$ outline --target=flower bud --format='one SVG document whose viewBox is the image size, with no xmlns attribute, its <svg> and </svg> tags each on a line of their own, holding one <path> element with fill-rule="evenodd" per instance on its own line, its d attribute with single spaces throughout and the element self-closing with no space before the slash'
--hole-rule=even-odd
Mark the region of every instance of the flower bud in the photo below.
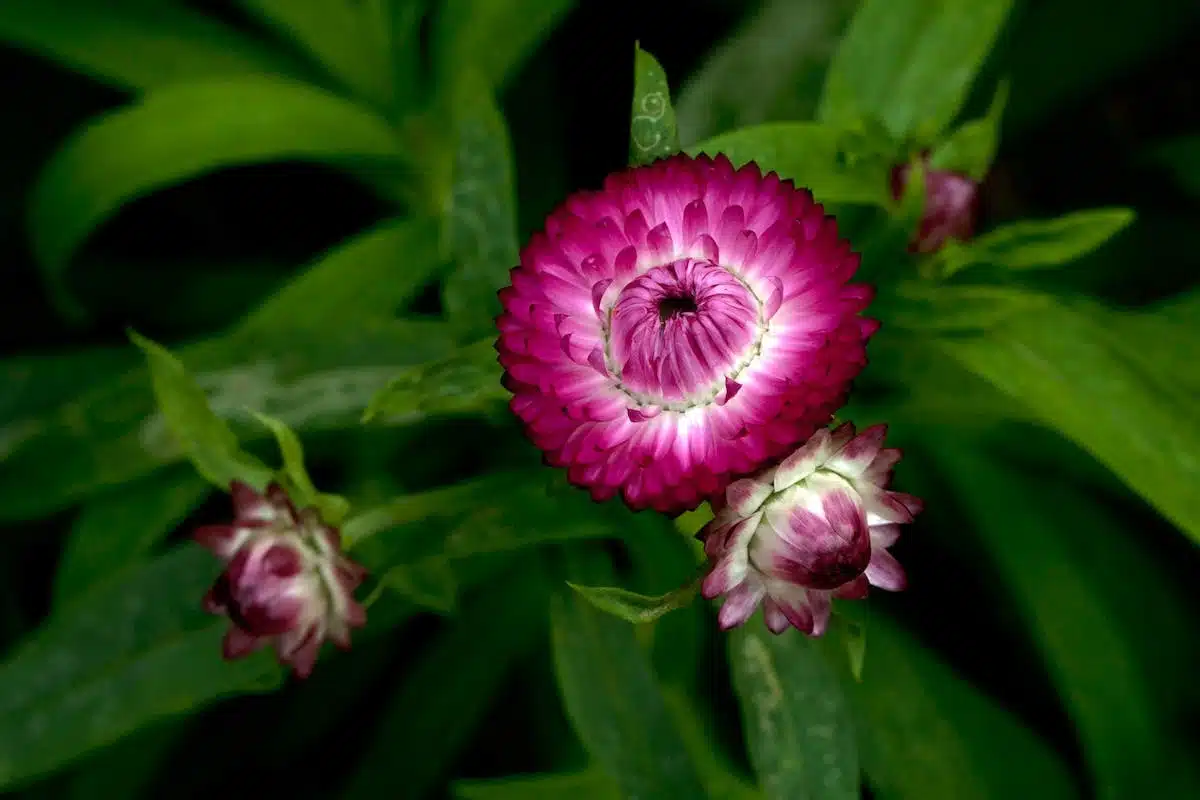
<svg viewBox="0 0 1200 800">
<path fill-rule="evenodd" d="M 341 553 L 339 531 L 324 524 L 315 508 L 297 510 L 283 489 L 273 483 L 263 495 L 238 480 L 230 486 L 236 516 L 231 524 L 200 527 L 194 537 L 227 564 L 204 600 L 207 611 L 228 616 L 232 624 L 224 639 L 223 648 L 225 658 L 236 659 L 273 642 L 280 661 L 301 678 L 308 676 L 326 638 L 343 648 L 349 648 L 351 628 L 363 626 L 366 612 L 352 594 L 365 576 L 365 570 Z"/>
<path fill-rule="evenodd" d="M 752 477 L 736 481 L 712 502 L 716 517 L 699 533 L 712 566 L 701 587 L 705 598 L 726 597 L 718 617 L 721 628 L 728 629 L 744 623 L 762 602 L 768 629 L 777 634 L 792 626 L 811 636 L 821 636 L 827 627 L 831 598 L 860 599 L 867 595 L 869 585 L 897 592 L 905 587 L 905 572 L 887 550 L 898 538 L 900 524 L 910 522 L 922 507 L 918 498 L 886 489 L 901 451 L 882 447 L 886 426 L 872 426 L 856 436 L 853 425 L 846 423 L 832 432 L 824 428 L 783 462 Z"/>
<path fill-rule="evenodd" d="M 967 240 L 973 236 L 978 212 L 978 183 L 967 176 L 953 172 L 931 169 L 927 167 L 925 174 L 926 199 L 920 223 L 909 246 L 912 252 L 926 254 L 936 252 L 950 239 Z M 893 169 L 891 176 L 891 188 L 893 196 L 898 199 L 902 196 L 908 181 L 910 167 L 906 164 Z"/>
</svg>

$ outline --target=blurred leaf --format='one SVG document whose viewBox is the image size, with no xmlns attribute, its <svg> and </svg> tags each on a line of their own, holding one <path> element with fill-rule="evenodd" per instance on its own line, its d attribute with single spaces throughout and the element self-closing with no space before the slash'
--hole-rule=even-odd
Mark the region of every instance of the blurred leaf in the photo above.
<svg viewBox="0 0 1200 800">
<path fill-rule="evenodd" d="M 1135 213 L 1123 207 L 1076 212 L 1050 220 L 1031 220 L 1015 222 L 996 229 L 970 242 L 949 242 L 937 255 L 942 275 L 948 276 L 974 264 L 987 264 L 1016 270 L 1060 266 L 1083 256 L 1098 248 L 1134 221 Z"/>
<path fill-rule="evenodd" d="M 199 600 L 220 566 L 201 548 L 188 545 L 142 567 L 113 577 L 62 614 L 52 618 L 29 642 L 0 667 L 0 787 L 7 788 L 54 769 L 156 721 L 190 712 L 225 695 L 272 689 L 281 683 L 282 672 L 266 652 L 228 664 L 221 659 L 220 639 L 225 625 L 202 612 Z"/>
<path fill-rule="evenodd" d="M 278 418 L 302 434 L 356 426 L 368 402 L 400 368 L 448 354 L 452 346 L 449 327 L 437 322 L 396 321 L 385 324 L 337 327 L 322 331 L 277 331 L 272 337 L 224 335 L 180 349 L 216 414 L 233 423 L 243 442 L 268 437 L 262 426 L 247 418 L 243 409 L 253 407 Z M 0 465 L 0 519 L 21 519 L 43 515 L 87 498 L 91 493 L 139 478 L 159 467 L 182 460 L 186 455 L 167 428 L 163 414 L 157 411 L 146 370 L 138 369 L 84 391 L 66 403 L 0 427 L 0 439 L 11 437 L 17 442 Z"/>
<path fill-rule="evenodd" d="M 978 691 L 882 613 L 872 615 L 870 647 L 866 650 L 862 682 L 847 681 L 846 690 L 852 701 L 861 762 L 875 798 L 920 798 L 924 800 L 1010 800 L 1021 797 L 1054 799 L 1081 797 L 1069 773 L 1052 749 L 995 701 Z"/>
<path fill-rule="evenodd" d="M 350 507 L 344 497 L 322 493 L 314 486 L 305 466 L 303 447 L 295 432 L 279 419 L 251 410 L 251 415 L 269 430 L 275 438 L 281 453 L 283 462 L 282 472 L 289 495 L 298 508 L 313 506 L 318 510 L 323 521 L 333 526 L 340 525 Z"/>
<path fill-rule="evenodd" d="M 1105 321 L 1104 330 L 1113 346 L 1131 346 L 1137 350 L 1139 358 L 1151 363 L 1156 374 L 1170 376 L 1173 383 L 1192 397 L 1200 396 L 1200 371 L 1194 367 L 1200 363 L 1200 290 L 1172 297 L 1151 309 L 1124 313 L 1112 312 Z"/>
<path fill-rule="evenodd" d="M 226 491 L 233 480 L 242 480 L 260 489 L 270 481 L 271 471 L 242 449 L 236 436 L 226 423 L 212 411 L 204 392 L 179 359 L 163 347 L 131 331 L 130 339 L 145 354 L 151 374 L 156 399 L 169 429 L 200 474 L 216 487 Z"/>
<path fill-rule="evenodd" d="M 590 769 L 581 773 L 525 776 L 487 780 L 457 781 L 453 784 L 453 796 L 459 800 L 562 800 L 567 797 L 576 800 L 621 800 L 622 796 L 615 782 L 598 770 Z"/>
<path fill-rule="evenodd" d="M 0 5 L 0 39 L 54 60 L 99 79 L 130 90 L 143 91 L 177 83 L 221 76 L 236 77 L 258 73 L 292 75 L 302 72 L 286 57 L 201 14 L 172 3 L 110 0 L 103 5 L 85 0 L 5 0 Z"/>
<path fill-rule="evenodd" d="M 698 586 L 695 583 L 658 596 L 646 596 L 618 587 L 603 587 L 585 586 L 569 582 L 569 586 L 596 608 L 613 615 L 627 622 L 641 624 L 653 622 L 669 612 L 686 607 L 694 600 Z"/>
<path fill-rule="evenodd" d="M 652 55 L 635 44 L 634 85 L 630 131 L 630 163 L 634 165 L 648 164 L 662 157 L 668 156 L 679 151 L 680 147 L 675 115 L 671 102 L 669 85 L 665 71 Z"/>
<path fill-rule="evenodd" d="M 1152 160 L 1167 169 L 1180 187 L 1195 197 L 1200 198 L 1200 135 L 1181 137 L 1162 143 L 1152 148 L 1150 155 Z"/>
<path fill-rule="evenodd" d="M 592 757 L 619 784 L 622 795 L 649 800 L 704 796 L 704 790 L 678 731 L 674 727 L 669 711 L 631 626 L 595 609 L 573 593 L 559 591 L 551 602 L 551 629 L 559 684 L 568 715 Z"/>
<path fill-rule="evenodd" d="M 697 713 L 697 705 L 686 690 L 677 685 L 663 687 L 664 699 L 691 758 L 706 789 L 706 797 L 712 800 L 759 800 L 764 797 L 763 792 L 752 786 L 737 773 L 727 757 L 720 749 L 719 738 L 711 725 Z"/>
<path fill-rule="evenodd" d="M 766 797 L 778 800 L 801 798 L 859 798 L 859 770 L 852 723 L 837 677 L 815 645 L 796 631 L 789 631 L 782 635 L 770 634 L 757 616 L 733 632 L 728 639 L 735 691 L 739 697 L 750 756 Z"/>
<path fill-rule="evenodd" d="M 989 331 L 987 337 L 940 341 L 936 345 L 953 359 L 1027 406 L 1040 422 L 1051 426 L 1092 454 L 1194 539 L 1200 543 L 1200 496 L 1194 491 L 1200 480 L 1200 426 L 1193 397 L 1180 389 L 1173 374 L 1159 369 L 1153 353 L 1157 340 L 1113 342 L 1106 331 L 1112 319 L 1121 317 L 1098 306 L 1078 302 L 1071 305 L 1048 305 L 1012 318 Z"/>
<path fill-rule="evenodd" d="M 861 158 L 846 149 L 855 141 L 854 132 L 815 123 L 773 123 L 748 128 L 720 135 L 686 149 L 692 155 L 703 153 L 712 156 L 723 152 L 737 167 L 753 161 L 764 171 L 776 171 L 781 178 L 793 180 L 797 186 L 809 189 L 821 204 L 856 203 L 886 207 L 890 202 L 888 191 L 889 161 L 873 156 Z"/>
<path fill-rule="evenodd" d="M 361 325 L 363 321 L 393 319 L 436 277 L 443 263 L 438 250 L 438 233 L 436 225 L 424 219 L 389 220 L 332 248 L 281 288 L 237 326 L 239 334 L 252 337 L 277 335 L 281 331 L 309 328 L 316 333 L 324 333 L 335 326 Z"/>
<path fill-rule="evenodd" d="M 1049 506 L 1069 499 L 1043 479 L 1033 479 L 950 442 L 941 442 L 935 451 L 944 465 L 944 474 L 955 486 L 985 548 L 1003 576 L 1017 608 L 1046 662 L 1047 669 L 1067 705 L 1090 761 L 1099 798 L 1122 798 L 1138 795 L 1147 785 L 1160 785 L 1172 771 L 1173 756 L 1182 757 L 1155 718 L 1147 678 L 1138 665 L 1134 645 L 1100 599 L 1109 587 L 1092 584 L 1070 541 L 1059 534 L 1056 522 L 1048 513 Z M 1143 593 L 1138 585 L 1123 579 L 1121 592 L 1140 597 Z M 1086 547 L 1099 546 L 1103 542 L 1087 541 Z"/>
<path fill-rule="evenodd" d="M 456 609 L 459 588 L 456 577 L 448 561 L 442 557 L 426 558 L 414 564 L 399 565 L 386 570 L 380 582 L 389 589 L 397 592 L 416 605 L 444 614 L 452 614 Z"/>
<path fill-rule="evenodd" d="M 385 388 L 373 397 L 363 416 L 363 422 L 379 421 L 385 424 L 401 424 L 414 418 L 435 414 L 466 413 L 477 412 L 509 398 L 510 394 L 500 383 L 500 369 L 496 361 L 493 337 L 462 347 L 451 356 L 409 368 L 390 380 Z"/>
<path fill-rule="evenodd" d="M 383 702 L 380 720 L 346 787 L 337 794 L 342 798 L 423 797 L 433 790 L 478 726 L 514 664 L 532 647 L 542 629 L 547 588 L 540 572 L 528 567 L 506 574 L 497 585 L 504 591 L 486 591 L 468 603 L 459 617 L 447 621 L 445 628 L 423 653 L 397 690 Z"/>
<path fill-rule="evenodd" d="M 810 119 L 815 112 L 827 66 L 841 33 L 857 5 L 859 0 L 812 0 L 800 4 L 792 0 L 767 0 L 755 14 L 722 43 L 682 88 L 675 105 L 682 140 L 690 143 L 722 132 L 767 122 Z"/>
<path fill-rule="evenodd" d="M 0 396 L 0 420 L 9 420 L 30 414 L 40 413 L 46 408 L 66 401 L 96 381 L 110 379 L 139 362 L 139 355 L 126 346 L 120 347 L 99 347 L 57 352 L 39 352 L 17 355 L 0 360 L 0 385 L 4 385 L 4 392 Z M 0 461 L 21 435 L 17 429 L 0 430 Z"/>
<path fill-rule="evenodd" d="M 395 99 L 394 108 L 401 113 L 414 106 L 421 96 L 424 82 L 423 24 L 427 14 L 430 0 L 393 0 L 386 3 L 387 24 L 389 29 L 389 45 Z"/>
<path fill-rule="evenodd" d="M 353 2 L 330 2 L 326 0 L 238 0 L 240 5 L 299 44 L 345 86 L 381 109 L 390 109 L 393 99 L 392 74 L 389 64 L 389 32 L 384 20 L 378 17 L 376 9 L 382 7 L 377 3 Z"/>
<path fill-rule="evenodd" d="M 158 772 L 174 749 L 182 744 L 183 735 L 188 729 L 185 720 L 171 720 L 140 731 L 101 751 L 77 770 L 70 780 L 69 789 L 63 794 L 71 800 L 91 800 L 104 796 L 126 798 L 145 797 Z"/>
<path fill-rule="evenodd" d="M 890 324 L 914 331 L 962 332 L 987 330 L 1016 315 L 1053 305 L 1054 297 L 1013 286 L 987 285 L 954 285 L 912 281 L 906 281 L 895 286 L 893 295 L 883 292 L 880 305 L 887 308 L 886 318 Z"/>
<path fill-rule="evenodd" d="M 385 120 L 346 100 L 315 87 L 267 76 L 242 76 L 177 84 L 148 93 L 140 102 L 102 116 L 74 135 L 54 156 L 38 180 L 30 202 L 29 222 L 34 251 L 63 309 L 78 316 L 82 311 L 76 302 L 66 296 L 65 272 L 73 255 L 93 231 L 133 199 L 216 170 L 263 161 L 306 159 L 348 166 L 372 159 L 400 161 L 405 155 L 400 141 Z"/>
<path fill-rule="evenodd" d="M 61 608 L 113 574 L 147 557 L 208 495 L 212 488 L 191 466 L 168 469 L 115 489 L 84 505 L 73 525 L 57 567 L 54 585 L 55 608 Z"/>
<path fill-rule="evenodd" d="M 444 237 L 456 264 L 443 285 L 443 303 L 447 316 L 468 338 L 482 336 L 494 332 L 494 318 L 502 311 L 496 292 L 509 283 L 509 273 L 519 259 L 516 225 L 516 201 L 513 159 L 506 122 L 487 83 L 478 75 L 468 72 L 456 84 L 451 110 L 453 131 L 454 161 L 452 185 L 448 189 L 444 210 Z"/>
<path fill-rule="evenodd" d="M 929 157 L 930 165 L 933 169 L 962 173 L 978 182 L 984 179 L 995 157 L 999 145 L 1000 129 L 1009 94 L 1008 82 L 1002 82 L 997 89 L 987 112 L 983 118 L 964 123 L 933 149 Z"/>
<path fill-rule="evenodd" d="M 978 71 L 1011 10 L 1012 0 L 865 0 L 851 21 L 830 66 L 819 111 L 821 121 L 847 122 L 864 117 L 879 118 L 898 139 L 918 131 L 925 136 L 935 136 L 954 120 Z"/>
<path fill-rule="evenodd" d="M 436 13 L 432 36 L 438 75 L 445 79 L 451 79 L 459 69 L 469 69 L 491 78 L 495 87 L 504 86 L 523 62 L 569 12 L 574 6 L 573 0 L 489 0 L 481 3 L 476 0 L 444 0 Z"/>
</svg>

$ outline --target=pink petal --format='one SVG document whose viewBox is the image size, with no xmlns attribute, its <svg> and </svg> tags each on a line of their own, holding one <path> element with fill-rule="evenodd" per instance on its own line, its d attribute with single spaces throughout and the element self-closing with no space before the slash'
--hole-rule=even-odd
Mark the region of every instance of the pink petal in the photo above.
<svg viewBox="0 0 1200 800">
<path fill-rule="evenodd" d="M 897 560 L 889 553 L 882 549 L 877 548 L 872 551 L 871 560 L 865 572 L 867 578 L 871 585 L 889 591 L 900 591 L 906 588 L 907 580 L 905 572 Z"/>
</svg>

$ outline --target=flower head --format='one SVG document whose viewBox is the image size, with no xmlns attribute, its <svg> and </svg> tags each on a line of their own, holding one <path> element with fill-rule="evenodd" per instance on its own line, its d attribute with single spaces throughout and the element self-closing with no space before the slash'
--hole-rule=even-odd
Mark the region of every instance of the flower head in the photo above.
<svg viewBox="0 0 1200 800">
<path fill-rule="evenodd" d="M 926 198 L 922 218 L 910 244 L 910 251 L 924 254 L 936 252 L 950 239 L 969 240 L 974 232 L 978 210 L 978 183 L 965 175 L 954 172 L 931 169 L 927 167 L 925 173 Z M 896 200 L 901 197 L 907 184 L 910 166 L 906 164 L 893 169 L 891 175 L 891 191 Z"/>
<path fill-rule="evenodd" d="M 551 465 L 567 468 L 569 479 L 601 501 L 621 493 L 629 506 L 675 513 L 691 509 L 734 479 L 781 457 L 823 425 L 843 403 L 850 382 L 866 363 L 865 344 L 878 323 L 858 316 L 872 297 L 868 287 L 847 284 L 859 262 L 811 194 L 752 164 L 736 170 L 727 158 L 677 156 L 609 176 L 602 191 L 577 193 L 547 219 L 545 231 L 532 238 L 501 297 L 498 347 L 513 410 Z"/>
<path fill-rule="evenodd" d="M 280 662 L 289 665 L 298 677 L 308 676 L 326 638 L 343 648 L 350 646 L 350 629 L 365 624 L 365 612 L 352 595 L 366 574 L 363 568 L 342 555 L 338 530 L 325 525 L 314 508 L 297 511 L 284 490 L 274 483 L 262 495 L 239 480 L 230 485 L 235 514 L 232 524 L 199 527 L 195 539 L 225 562 L 226 567 L 204 599 L 209 612 L 227 615 L 233 624 L 224 636 L 224 657 L 237 659 L 273 641 Z"/>
<path fill-rule="evenodd" d="M 758 475 L 733 482 L 713 503 L 716 516 L 700 533 L 712 566 L 701 587 L 706 598 L 726 595 L 718 620 L 724 630 L 744 623 L 762 602 L 768 629 L 779 634 L 791 626 L 815 637 L 824 633 L 828 621 L 831 598 L 858 599 L 866 596 L 870 585 L 895 592 L 905 587 L 905 572 L 887 550 L 898 538 L 900 524 L 910 522 L 922 508 L 918 498 L 886 489 L 901 451 L 882 447 L 886 427 L 875 425 L 856 436 L 852 425 L 846 423 L 832 432 L 824 428 L 782 463 Z"/>
</svg>

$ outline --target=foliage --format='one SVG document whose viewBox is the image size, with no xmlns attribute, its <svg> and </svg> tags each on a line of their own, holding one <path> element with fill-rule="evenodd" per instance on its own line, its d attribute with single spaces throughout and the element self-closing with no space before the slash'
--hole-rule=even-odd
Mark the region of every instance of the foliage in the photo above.
<svg viewBox="0 0 1200 800">
<path fill-rule="evenodd" d="M 74 131 L 14 109 L 9 159 L 37 166 L 37 175 L 1 171 L 5 217 L 24 229 L 25 247 L 0 239 L 15 278 L 0 364 L 0 548 L 0 791 L 196 797 L 233 785 L 349 797 L 852 799 L 865 783 L 880 798 L 1200 797 L 1187 723 L 1200 709 L 1193 673 L 1200 509 L 1200 327 L 1194 279 L 1190 230 L 1149 253 L 1121 248 L 1178 204 L 1196 213 L 1200 134 L 1183 129 L 1146 144 L 1123 169 L 1176 195 L 1156 204 L 1121 188 L 988 217 L 977 237 L 919 256 L 906 247 L 929 200 L 922 179 L 894 198 L 891 169 L 949 170 L 985 183 L 1035 133 L 1056 123 L 1061 98 L 1125 70 L 1169 36 L 1161 20 L 1199 16 L 1171 0 L 1121 6 L 1128 33 L 1074 25 L 1098 13 L 1076 0 L 830 0 L 765 2 L 744 13 L 717 2 L 669 4 L 677 17 L 708 14 L 722 29 L 699 37 L 708 55 L 678 69 L 680 21 L 632 30 L 567 0 L 232 0 L 204 3 L 7 0 L 0 7 L 7 68 L 51 96 L 63 81 Z M 760 619 L 724 634 L 697 592 L 699 511 L 674 521 L 595 502 L 540 465 L 510 416 L 493 346 L 497 296 L 529 233 L 517 225 L 542 200 L 525 186 L 577 182 L 576 153 L 594 185 L 607 172 L 683 150 L 754 162 L 814 191 L 863 255 L 862 276 L 878 288 L 870 313 L 884 322 L 843 419 L 888 423 L 907 456 L 895 480 L 930 509 L 899 546 L 912 569 L 911 591 L 838 613 L 825 639 L 768 635 Z M 341 529 L 344 546 L 371 570 L 368 624 L 348 654 L 326 654 L 308 683 L 290 684 L 266 654 L 227 664 L 220 659 L 220 622 L 199 609 L 219 565 L 182 537 L 196 524 L 222 520 L 231 478 L 260 487 L 274 479 Z M 192 259 L 178 220 L 231 233 L 232 252 Z M 611 61 L 579 68 L 594 30 L 602 26 Z M 584 71 L 600 71 L 613 101 L 577 96 Z M 276 205 L 234 206 L 238 195 L 280 181 Z M 1142 303 L 1148 271 L 1166 273 L 1172 288 Z M 102 111 L 78 98 L 95 84 L 113 88 Z M 1040 88 L 1028 79 L 1044 63 L 1062 64 Z M 527 151 L 546 134 L 563 138 L 560 149 Z M 1096 292 L 1095 269 L 1121 291 Z"/>
</svg>

